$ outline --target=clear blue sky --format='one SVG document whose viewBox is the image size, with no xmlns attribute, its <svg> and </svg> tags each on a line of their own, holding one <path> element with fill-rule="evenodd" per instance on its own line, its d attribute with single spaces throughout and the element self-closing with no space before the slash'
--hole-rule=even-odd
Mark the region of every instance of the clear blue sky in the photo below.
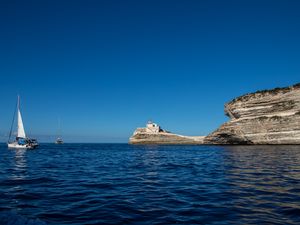
<svg viewBox="0 0 300 225">
<path fill-rule="evenodd" d="M 300 81 L 300 1 L 253 0 L 237 1 L 199 1 L 177 0 L 97 1 L 86 0 L 82 1 L 18 1 L 1 1 L 0 14 L 0 79 L 0 134 L 2 138 L 9 130 L 17 95 L 21 94 L 23 118 L 27 133 L 36 136 L 42 141 L 52 141 L 51 135 L 57 134 L 59 117 L 61 118 L 64 137 L 65 141 L 90 142 L 126 142 L 136 127 L 143 126 L 150 117 L 167 129 L 177 133 L 191 135 L 204 135 L 212 131 L 228 119 L 223 114 L 224 103 L 239 95 L 258 90 L 290 85 Z"/>
</svg>

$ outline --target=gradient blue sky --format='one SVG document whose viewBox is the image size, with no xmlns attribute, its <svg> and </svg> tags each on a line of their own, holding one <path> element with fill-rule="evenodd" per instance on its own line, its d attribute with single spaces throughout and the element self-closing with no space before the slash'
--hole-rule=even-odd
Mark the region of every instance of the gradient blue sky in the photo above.
<svg viewBox="0 0 300 225">
<path fill-rule="evenodd" d="M 224 103 L 239 95 L 258 90 L 290 85 L 300 82 L 300 1 L 253 0 L 237 1 L 168 1 L 164 0 L 134 1 L 61 1 L 10 1 L 1 1 L 0 14 L 0 78 L 0 130 L 1 140 L 6 140 L 3 136 L 8 133 L 16 101 L 17 94 L 21 94 L 23 118 L 27 133 L 36 136 L 42 141 L 53 141 L 58 129 L 58 118 L 61 118 L 64 140 L 72 142 L 126 142 L 136 127 L 144 125 L 149 118 L 159 123 L 165 128 L 173 132 L 190 135 L 204 135 L 212 131 L 228 119 L 223 114 Z"/>
</svg>

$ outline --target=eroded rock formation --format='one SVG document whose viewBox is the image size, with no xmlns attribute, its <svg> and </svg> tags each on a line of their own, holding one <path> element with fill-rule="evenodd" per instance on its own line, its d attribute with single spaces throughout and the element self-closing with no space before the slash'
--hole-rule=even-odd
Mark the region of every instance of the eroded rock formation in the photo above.
<svg viewBox="0 0 300 225">
<path fill-rule="evenodd" d="M 233 100 L 225 105 L 225 114 L 230 117 L 230 121 L 225 123 L 218 129 L 209 135 L 204 140 L 204 144 L 300 144 L 300 84 L 297 84 L 290 87 L 282 88 L 278 88 L 270 90 L 258 91 L 259 92 L 244 95 Z"/>
<path fill-rule="evenodd" d="M 300 144 L 300 83 L 289 87 L 259 91 L 241 96 L 234 99 L 225 105 L 225 114 L 231 119 L 222 125 L 215 131 L 205 137 L 201 136 L 196 137 L 192 137 L 173 134 L 162 129 L 156 124 L 149 122 L 145 128 L 138 128 L 134 133 L 129 142 L 133 144 Z"/>
</svg>

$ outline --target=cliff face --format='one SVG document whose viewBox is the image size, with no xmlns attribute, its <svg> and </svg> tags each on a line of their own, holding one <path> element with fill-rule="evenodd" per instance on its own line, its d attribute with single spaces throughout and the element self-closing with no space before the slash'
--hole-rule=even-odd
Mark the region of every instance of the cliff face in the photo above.
<svg viewBox="0 0 300 225">
<path fill-rule="evenodd" d="M 185 136 L 170 133 L 163 130 L 161 131 L 156 133 L 147 131 L 147 129 L 145 128 L 137 128 L 132 137 L 130 138 L 129 143 L 132 144 L 184 144 L 202 144 L 203 142 L 204 137 L 200 136 L 195 137 Z"/>
<path fill-rule="evenodd" d="M 225 114 L 230 117 L 230 121 L 225 123 L 218 129 L 209 135 L 204 140 L 204 144 L 300 144 L 300 83 L 293 86 L 284 88 L 277 88 L 272 90 L 258 91 L 259 92 L 244 95 L 233 100 L 225 105 Z"/>
</svg>

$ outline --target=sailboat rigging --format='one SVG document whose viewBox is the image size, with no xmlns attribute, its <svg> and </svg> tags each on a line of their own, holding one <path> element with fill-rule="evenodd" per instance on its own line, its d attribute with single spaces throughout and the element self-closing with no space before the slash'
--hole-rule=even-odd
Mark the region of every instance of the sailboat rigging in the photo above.
<svg viewBox="0 0 300 225">
<path fill-rule="evenodd" d="M 27 137 L 26 136 L 22 118 L 20 108 L 20 98 L 18 95 L 17 105 L 16 110 L 15 110 L 13 119 L 9 136 L 8 144 L 8 148 L 14 148 L 31 149 L 36 148 L 38 145 L 38 141 L 37 143 L 36 139 L 31 139 Z M 10 140 L 12 133 L 15 115 L 16 113 L 17 110 L 17 133 L 16 138 L 15 140 L 11 142 Z"/>
</svg>

